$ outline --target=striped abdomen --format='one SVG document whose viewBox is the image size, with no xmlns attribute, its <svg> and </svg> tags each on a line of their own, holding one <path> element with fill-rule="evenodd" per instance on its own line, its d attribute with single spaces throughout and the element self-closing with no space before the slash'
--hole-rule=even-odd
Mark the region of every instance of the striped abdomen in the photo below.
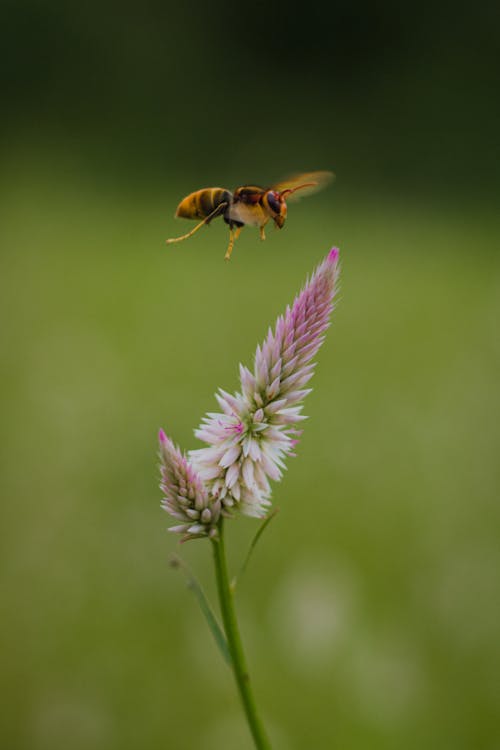
<svg viewBox="0 0 500 750">
<path fill-rule="evenodd" d="M 226 204 L 230 204 L 232 197 L 230 191 L 220 188 L 206 188 L 194 192 L 183 199 L 177 208 L 175 216 L 190 219 L 203 219 L 207 217 L 215 211 L 219 207 L 221 208 L 220 213 L 222 213 Z"/>
</svg>

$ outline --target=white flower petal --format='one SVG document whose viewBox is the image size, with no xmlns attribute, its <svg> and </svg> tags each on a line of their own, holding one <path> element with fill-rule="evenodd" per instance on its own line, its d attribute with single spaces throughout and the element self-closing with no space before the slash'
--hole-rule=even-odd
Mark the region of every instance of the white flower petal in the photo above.
<svg viewBox="0 0 500 750">
<path fill-rule="evenodd" d="M 247 488 L 251 490 L 255 483 L 254 476 L 254 465 L 253 461 L 248 457 L 243 463 L 242 470 L 243 479 Z"/>
<path fill-rule="evenodd" d="M 275 462 L 270 459 L 266 454 L 262 454 L 261 461 L 260 463 L 263 469 L 269 477 L 275 481 L 279 481 L 282 477 L 282 473 Z"/>
<path fill-rule="evenodd" d="M 250 458 L 254 461 L 258 461 L 260 460 L 261 452 L 259 444 L 256 440 L 251 440 L 249 451 Z"/>
<path fill-rule="evenodd" d="M 219 466 L 224 468 L 228 468 L 232 464 L 239 458 L 241 451 L 241 446 L 238 444 L 232 446 L 227 450 L 219 461 Z"/>
<path fill-rule="evenodd" d="M 225 480 L 225 484 L 230 490 L 238 480 L 240 472 L 240 468 L 238 464 L 232 464 L 229 468 L 226 473 Z"/>
</svg>

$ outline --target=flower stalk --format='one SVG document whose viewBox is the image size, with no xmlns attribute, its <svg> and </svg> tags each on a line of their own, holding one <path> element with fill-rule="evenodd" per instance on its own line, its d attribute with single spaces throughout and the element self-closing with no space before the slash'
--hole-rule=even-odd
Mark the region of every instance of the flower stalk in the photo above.
<svg viewBox="0 0 500 750">
<path fill-rule="evenodd" d="M 272 750 L 257 710 L 242 644 L 234 603 L 234 593 L 231 589 L 227 566 L 224 538 L 224 521 L 221 517 L 218 528 L 219 532 L 217 538 L 212 539 L 213 554 L 218 595 L 222 619 L 231 658 L 231 665 L 249 728 L 257 750 Z"/>
<path fill-rule="evenodd" d="M 215 619 L 203 593 L 196 592 L 212 632 L 226 659 L 228 655 L 248 724 L 257 750 L 271 750 L 271 746 L 258 713 L 249 676 L 235 609 L 234 590 L 229 578 L 225 551 L 224 528 L 227 519 L 235 519 L 239 513 L 270 520 L 271 482 L 282 479 L 286 458 L 294 455 L 301 433 L 299 425 L 306 418 L 302 413 L 303 401 L 310 391 L 309 384 L 314 372 L 316 355 L 324 340 L 334 305 L 339 269 L 339 250 L 334 247 L 316 268 L 292 303 L 278 319 L 256 351 L 252 369 L 240 364 L 240 390 L 233 394 L 221 389 L 215 396 L 221 411 L 207 413 L 195 434 L 207 446 L 184 453 L 161 429 L 159 435 L 159 451 L 163 507 L 177 522 L 169 531 L 182 535 L 182 541 L 203 538 L 211 540 L 218 595 L 224 633 Z M 251 552 L 268 521 L 266 520 L 249 548 Z"/>
</svg>

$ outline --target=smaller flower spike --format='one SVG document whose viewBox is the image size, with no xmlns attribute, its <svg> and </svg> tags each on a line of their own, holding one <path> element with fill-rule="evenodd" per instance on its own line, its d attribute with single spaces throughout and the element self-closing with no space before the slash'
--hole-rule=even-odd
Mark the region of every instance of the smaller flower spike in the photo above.
<svg viewBox="0 0 500 750">
<path fill-rule="evenodd" d="M 183 541 L 206 536 L 213 537 L 217 535 L 217 523 L 220 515 L 221 507 L 220 500 L 209 495 L 201 479 L 187 459 L 165 434 L 163 430 L 159 431 L 159 450 L 161 477 L 160 487 L 164 494 L 162 506 L 167 512 L 182 523 L 170 528 L 171 532 L 183 534 Z"/>
<path fill-rule="evenodd" d="M 313 374 L 315 365 L 312 361 L 323 341 L 332 311 L 338 273 L 339 251 L 334 247 L 315 271 L 293 303 L 277 321 L 274 330 L 270 329 L 262 345 L 257 347 L 253 371 L 240 365 L 241 392 L 232 395 L 222 390 L 215 396 L 223 413 L 208 413 L 195 435 L 209 446 L 188 453 L 192 464 L 214 501 L 219 500 L 227 511 L 233 507 L 248 515 L 263 517 L 270 504 L 271 489 L 269 480 L 280 481 L 284 467 L 284 457 L 291 455 L 301 433 L 297 428 L 297 423 L 306 418 L 301 414 L 303 398 L 311 391 L 306 386 Z"/>
</svg>

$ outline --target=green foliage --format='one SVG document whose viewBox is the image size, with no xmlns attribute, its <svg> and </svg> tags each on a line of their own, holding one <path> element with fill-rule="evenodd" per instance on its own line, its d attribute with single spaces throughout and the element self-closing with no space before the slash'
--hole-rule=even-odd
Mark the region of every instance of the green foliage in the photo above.
<svg viewBox="0 0 500 750">
<path fill-rule="evenodd" d="M 185 576 L 187 586 L 193 593 L 196 599 L 210 631 L 223 658 L 230 667 L 231 664 L 231 656 L 228 649 L 226 638 L 214 613 L 211 605 L 202 587 L 196 577 L 192 572 L 180 558 L 176 556 L 171 557 L 170 564 L 173 569 L 181 569 Z"/>
</svg>

